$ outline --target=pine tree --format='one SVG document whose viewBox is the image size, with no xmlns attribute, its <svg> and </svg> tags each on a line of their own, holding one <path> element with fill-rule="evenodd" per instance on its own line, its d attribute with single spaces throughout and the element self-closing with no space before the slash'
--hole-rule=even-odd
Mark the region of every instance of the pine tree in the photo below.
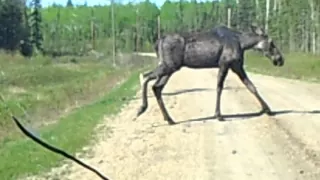
<svg viewBox="0 0 320 180">
<path fill-rule="evenodd" d="M 255 10 L 254 1 L 252 0 L 242 0 L 237 2 L 237 7 L 236 11 L 237 17 L 237 28 L 239 28 L 241 30 L 246 30 L 249 26 L 251 24 L 256 21 L 256 17 Z"/>
<path fill-rule="evenodd" d="M 31 36 L 32 36 L 31 41 L 34 46 L 41 52 L 43 52 L 43 48 L 42 45 L 43 41 L 42 28 L 41 23 L 42 25 L 41 7 L 41 1 L 39 0 L 33 0 L 32 4 L 33 8 L 32 12 L 30 16 L 31 26 L 32 31 Z"/>
<path fill-rule="evenodd" d="M 24 37 L 20 42 L 20 52 L 23 56 L 27 57 L 31 57 L 33 54 L 33 46 L 31 40 L 31 29 L 29 23 L 29 18 L 27 12 L 26 0 L 24 0 L 24 5 L 25 5 L 23 9 L 23 15 L 24 27 L 25 31 L 24 33 Z"/>
<path fill-rule="evenodd" d="M 17 50 L 20 46 L 20 40 L 24 39 L 26 34 L 25 31 L 23 20 L 23 10 L 24 4 L 22 0 L 2 0 L 4 1 L 0 1 L 0 48 L 2 48 L 6 50 L 13 51 Z"/>
<path fill-rule="evenodd" d="M 72 0 L 67 0 L 66 8 L 67 7 L 73 7 L 73 5 Z"/>
</svg>

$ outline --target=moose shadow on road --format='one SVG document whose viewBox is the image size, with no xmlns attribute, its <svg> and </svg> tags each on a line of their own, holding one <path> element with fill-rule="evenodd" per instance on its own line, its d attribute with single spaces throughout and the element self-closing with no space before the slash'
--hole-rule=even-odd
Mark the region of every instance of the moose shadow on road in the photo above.
<svg viewBox="0 0 320 180">
<path fill-rule="evenodd" d="M 163 92 L 162 95 L 165 96 L 171 96 L 178 95 L 186 93 L 198 92 L 205 91 L 214 91 L 217 89 L 211 88 L 194 88 L 190 89 L 184 89 L 173 92 Z M 240 87 L 241 88 L 237 87 L 228 87 L 230 86 L 222 88 L 225 90 L 232 90 L 243 89 Z"/>
<path fill-rule="evenodd" d="M 226 121 L 222 121 L 222 123 L 227 121 L 244 120 L 248 120 L 252 118 L 258 117 L 263 115 L 265 113 L 259 112 L 253 112 L 251 113 L 242 113 L 230 114 L 226 114 L 222 115 L 225 120 Z M 295 110 L 280 110 L 278 111 L 272 111 L 273 113 L 274 114 L 269 117 L 275 117 L 279 115 L 290 114 L 319 114 L 320 116 L 320 110 L 303 111 Z M 206 116 L 208 117 L 204 117 L 189 119 L 181 121 L 176 121 L 176 124 L 173 125 L 186 124 L 193 122 L 200 122 L 211 121 L 215 121 L 218 119 L 214 116 Z M 172 126 L 165 123 L 160 123 L 162 124 L 155 125 L 152 127 Z"/>
<path fill-rule="evenodd" d="M 172 92 L 163 92 L 162 95 L 165 96 L 173 96 L 185 94 L 187 93 L 202 92 L 214 91 L 217 89 L 211 88 L 193 88 L 189 89 L 185 89 L 179 90 Z M 243 87 L 225 87 L 224 90 L 234 90 L 243 89 Z M 134 100 L 141 99 L 141 96 L 137 96 L 139 97 L 135 97 L 128 99 L 130 100 Z M 146 96 L 149 98 L 154 97 L 153 94 L 151 95 Z"/>
<path fill-rule="evenodd" d="M 259 112 L 243 113 L 228 114 L 224 114 L 222 115 L 225 120 L 225 121 L 244 120 L 248 120 L 257 117 L 262 116 L 264 113 L 260 111 Z M 162 93 L 164 97 L 165 96 L 170 96 L 181 95 L 181 94 L 197 92 L 215 91 L 215 89 L 213 88 L 192 88 L 190 89 L 185 89 L 179 90 L 172 92 L 168 92 Z M 270 117 L 275 117 L 280 115 L 289 114 L 319 114 L 320 116 L 320 110 L 303 111 L 295 110 L 278 110 L 276 111 L 272 111 L 273 113 L 274 114 Z M 205 117 L 202 117 L 190 119 L 179 121 L 176 120 L 176 125 L 179 124 L 183 124 L 192 122 L 211 121 L 217 120 L 218 119 L 214 116 L 209 116 Z M 225 87 L 224 90 L 234 90 L 247 89 L 244 87 L 232 87 L 228 86 L 230 87 Z M 134 100 L 141 99 L 140 95 L 139 97 L 135 97 L 130 100 Z M 166 122 L 165 124 L 159 125 L 154 126 L 156 127 L 163 126 L 167 126 Z M 146 97 L 154 97 L 150 95 Z"/>
<path fill-rule="evenodd" d="M 191 89 L 184 89 L 172 92 L 163 92 L 162 95 L 165 96 L 173 96 L 182 94 L 196 92 L 208 91 L 212 91 L 215 89 L 209 88 L 193 88 Z"/>
<path fill-rule="evenodd" d="M 246 120 L 257 117 L 261 116 L 265 113 L 261 112 L 255 112 L 251 113 L 244 113 L 228 114 L 222 115 L 226 122 L 227 121 L 242 120 Z M 273 113 L 274 114 L 270 117 L 274 117 L 279 115 L 288 114 L 319 114 L 320 116 L 320 110 L 303 111 L 295 110 L 279 110 L 277 111 L 272 111 Z M 207 121 L 217 120 L 215 116 L 206 116 L 208 117 L 203 117 L 185 120 L 176 122 L 176 124 L 180 124 L 192 122 Z"/>
</svg>

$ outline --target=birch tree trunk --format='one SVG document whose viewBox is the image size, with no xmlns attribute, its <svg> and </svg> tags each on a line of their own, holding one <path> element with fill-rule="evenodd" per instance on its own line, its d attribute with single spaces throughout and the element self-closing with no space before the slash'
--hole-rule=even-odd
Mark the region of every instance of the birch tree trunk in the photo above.
<svg viewBox="0 0 320 180">
<path fill-rule="evenodd" d="M 228 7 L 227 12 L 227 24 L 230 29 L 231 27 L 231 9 L 232 8 Z"/>
<path fill-rule="evenodd" d="M 315 19 L 316 25 L 316 30 L 317 36 L 316 45 L 317 47 L 316 46 L 316 51 L 319 55 L 320 53 L 320 11 L 319 13 L 320 9 L 320 4 L 319 2 L 318 7 L 316 11 L 316 21 Z"/>
<path fill-rule="evenodd" d="M 268 30 L 268 26 L 269 18 L 269 14 L 270 0 L 266 0 L 266 10 L 265 25 L 265 31 L 267 34 Z"/>
<path fill-rule="evenodd" d="M 316 52 L 316 33 L 315 24 L 319 22 L 316 22 L 315 19 L 315 5 L 313 1 L 314 0 L 309 0 L 310 12 L 311 10 L 310 16 L 311 22 L 310 20 L 311 24 L 310 23 L 311 36 L 312 42 L 311 47 L 312 53 L 315 54 Z"/>
</svg>

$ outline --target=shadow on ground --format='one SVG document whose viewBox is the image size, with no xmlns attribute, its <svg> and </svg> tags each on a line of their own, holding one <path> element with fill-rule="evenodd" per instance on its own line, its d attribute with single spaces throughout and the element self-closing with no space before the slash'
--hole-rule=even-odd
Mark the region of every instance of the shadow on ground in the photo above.
<svg viewBox="0 0 320 180">
<path fill-rule="evenodd" d="M 209 88 L 195 88 L 191 89 L 184 89 L 173 92 L 165 92 L 167 93 L 163 92 L 162 95 L 165 96 L 171 96 L 183 94 L 188 93 L 197 92 L 208 91 L 212 91 L 215 89 Z"/>
<path fill-rule="evenodd" d="M 254 112 L 252 113 L 242 113 L 232 114 L 228 114 L 222 115 L 226 122 L 227 121 L 242 120 L 246 120 L 257 117 L 261 116 L 265 113 L 259 112 Z M 319 114 L 320 116 L 320 110 L 305 111 L 291 110 L 281 110 L 277 111 L 273 111 L 274 114 L 270 118 L 285 114 Z M 176 121 L 176 125 L 180 124 L 184 124 L 194 122 L 200 122 L 217 120 L 215 116 L 206 116 L 208 117 L 204 117 L 189 119 L 181 121 Z M 160 125 L 156 125 L 153 127 L 169 126 L 171 126 L 165 123 L 163 125 L 163 123 Z"/>
<path fill-rule="evenodd" d="M 179 90 L 172 92 L 163 92 L 162 95 L 165 96 L 174 96 L 188 93 L 199 92 L 203 92 L 214 91 L 217 89 L 209 88 L 194 88 L 190 89 L 185 89 Z M 244 89 L 244 87 L 225 87 L 224 90 L 237 90 Z M 129 99 L 130 100 L 134 100 L 141 99 L 141 98 L 140 94 L 138 97 L 134 97 Z M 153 94 L 146 96 L 149 98 L 154 97 Z"/>
<path fill-rule="evenodd" d="M 265 113 L 259 112 L 255 112 L 251 113 L 243 113 L 231 114 L 227 114 L 223 115 L 226 121 L 230 121 L 239 119 L 243 119 L 244 120 L 260 116 L 264 114 Z M 320 110 L 305 111 L 291 110 L 280 110 L 278 111 L 273 111 L 274 114 L 270 117 L 272 117 L 285 114 L 319 114 L 320 116 Z M 181 121 L 177 122 L 177 124 L 180 124 L 190 122 L 205 121 L 212 120 L 216 120 L 216 117 L 214 116 L 210 116 L 206 117 L 203 117 Z"/>
</svg>

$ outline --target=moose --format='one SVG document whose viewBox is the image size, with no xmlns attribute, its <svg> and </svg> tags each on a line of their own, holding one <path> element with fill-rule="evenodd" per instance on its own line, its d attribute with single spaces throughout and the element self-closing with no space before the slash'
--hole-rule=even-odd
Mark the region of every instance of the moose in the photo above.
<svg viewBox="0 0 320 180">
<path fill-rule="evenodd" d="M 265 113 L 270 116 L 274 114 L 268 105 L 258 92 L 256 88 L 247 75 L 243 67 L 244 59 L 244 52 L 251 49 L 259 51 L 272 61 L 273 65 L 280 67 L 284 65 L 284 58 L 282 54 L 275 44 L 272 38 L 260 27 L 255 24 L 251 24 L 248 31 L 240 31 L 234 30 L 225 26 L 218 26 L 206 31 L 191 33 L 186 33 L 182 34 L 176 33 L 168 34 L 160 38 L 155 44 L 155 49 L 160 63 L 151 71 L 143 73 L 140 77 L 142 81 L 142 104 L 138 110 L 136 118 L 146 111 L 148 106 L 147 95 L 147 86 L 150 81 L 155 79 L 152 89 L 164 120 L 170 125 L 176 124 L 168 112 L 162 98 L 162 91 L 165 86 L 172 75 L 183 67 L 196 69 L 207 68 L 218 68 L 216 100 L 216 105 L 214 117 L 220 121 L 224 121 L 220 108 L 220 101 L 225 79 L 230 69 L 235 73 L 250 92 L 255 96 L 262 106 L 261 114 Z"/>
</svg>

